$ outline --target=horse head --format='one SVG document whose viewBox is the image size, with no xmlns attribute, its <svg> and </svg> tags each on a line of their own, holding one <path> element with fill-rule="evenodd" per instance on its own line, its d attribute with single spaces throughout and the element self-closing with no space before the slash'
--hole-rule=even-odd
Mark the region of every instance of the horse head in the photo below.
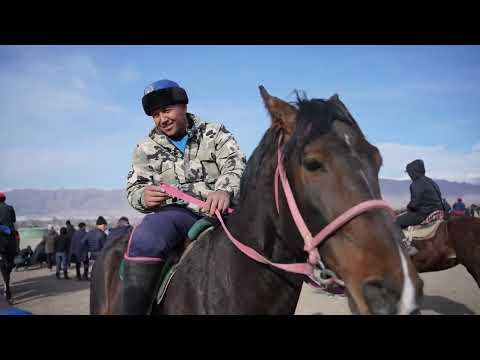
<svg viewBox="0 0 480 360">
<path fill-rule="evenodd" d="M 263 145 L 256 149 L 249 162 L 262 162 L 262 173 L 255 174 L 257 180 L 270 187 L 268 199 L 275 198 L 272 182 L 277 164 L 277 148 L 281 149 L 281 161 L 286 175 L 291 185 L 291 189 L 304 223 L 313 234 L 317 234 L 339 216 L 362 202 L 381 199 L 378 174 L 383 161 L 378 149 L 368 142 L 357 123 L 337 94 L 328 99 L 309 99 L 297 93 L 297 102 L 289 103 L 271 95 L 260 85 L 260 92 L 271 119 L 271 125 L 262 141 Z M 323 263 L 343 280 L 347 289 L 352 311 L 364 314 L 409 314 L 417 310 L 418 302 L 422 295 L 423 283 L 408 257 L 399 246 L 400 232 L 390 212 L 382 208 L 368 210 L 353 218 L 330 235 L 317 248 Z M 273 200 L 270 214 L 279 234 L 279 246 L 298 249 L 304 260 L 308 255 L 303 251 L 304 241 L 294 220 L 285 196 L 279 190 L 278 201 L 278 214 Z M 245 179 L 251 178 L 253 174 L 246 174 Z M 250 172 L 257 167 L 249 166 Z M 261 180 L 265 174 L 268 179 Z"/>
</svg>

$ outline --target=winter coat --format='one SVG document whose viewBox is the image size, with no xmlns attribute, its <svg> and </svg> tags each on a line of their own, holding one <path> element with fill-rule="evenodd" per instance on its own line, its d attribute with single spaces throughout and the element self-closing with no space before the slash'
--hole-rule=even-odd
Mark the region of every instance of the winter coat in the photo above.
<svg viewBox="0 0 480 360">
<path fill-rule="evenodd" d="M 205 200 L 209 194 L 215 191 L 226 191 L 231 197 L 234 204 L 238 196 L 240 187 L 240 180 L 246 165 L 246 158 L 232 134 L 221 123 L 205 123 L 193 114 L 187 113 L 189 124 L 187 131 L 188 140 L 184 154 L 158 129 L 154 128 L 142 143 L 138 144 L 134 153 L 132 167 L 127 179 L 127 198 L 132 207 L 141 212 L 148 213 L 155 210 L 146 207 L 144 201 L 144 188 L 148 185 L 158 185 L 165 183 L 173 185 L 195 197 Z M 185 204 L 181 199 L 168 199 L 163 206 L 174 203 L 188 207 L 195 212 L 199 211 L 197 206 L 190 204 Z"/>
<path fill-rule="evenodd" d="M 51 230 L 45 235 L 44 235 L 43 239 L 45 243 L 45 253 L 50 254 L 55 252 L 55 237 L 58 235 L 56 231 L 55 230 Z"/>
<path fill-rule="evenodd" d="M 439 186 L 431 179 L 425 176 L 425 168 L 422 160 L 415 160 L 407 165 L 407 172 L 412 180 L 410 187 L 411 199 L 407 207 L 410 211 L 419 212 L 425 215 L 428 215 L 437 210 L 444 210 L 442 198 Z"/>
<path fill-rule="evenodd" d="M 73 234 L 70 246 L 70 254 L 69 252 L 70 258 L 75 257 L 75 262 L 85 262 L 88 258 L 88 252 L 86 238 L 88 234 L 85 229 L 82 230 L 76 230 Z"/>
</svg>

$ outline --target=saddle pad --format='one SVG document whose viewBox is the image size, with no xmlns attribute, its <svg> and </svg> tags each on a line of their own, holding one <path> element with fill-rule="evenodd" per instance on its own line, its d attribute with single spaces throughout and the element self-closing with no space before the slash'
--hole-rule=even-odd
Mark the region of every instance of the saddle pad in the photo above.
<svg viewBox="0 0 480 360">
<path fill-rule="evenodd" d="M 431 238 L 435 236 L 437 230 L 441 223 L 443 223 L 443 220 L 439 220 L 432 223 L 424 225 L 418 225 L 410 226 L 406 229 L 403 230 L 405 236 L 409 241 L 414 240 L 426 240 Z"/>
<path fill-rule="evenodd" d="M 186 255 L 190 252 L 193 247 L 197 242 L 196 241 L 190 243 L 185 250 L 177 263 L 173 265 L 167 271 L 164 268 L 160 277 L 160 285 L 158 290 L 156 300 L 157 298 L 157 304 L 160 304 L 171 281 L 179 266 L 182 262 Z M 208 231 L 211 231 L 211 229 L 206 229 L 199 235 L 202 236 Z M 169 263 L 168 259 L 166 263 Z"/>
</svg>

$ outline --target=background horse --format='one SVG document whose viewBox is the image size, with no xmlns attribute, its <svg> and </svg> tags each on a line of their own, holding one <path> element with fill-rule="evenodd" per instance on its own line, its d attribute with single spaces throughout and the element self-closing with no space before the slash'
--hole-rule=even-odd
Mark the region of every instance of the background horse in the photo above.
<svg viewBox="0 0 480 360">
<path fill-rule="evenodd" d="M 16 246 L 14 237 L 11 235 L 7 235 L 1 232 L 0 233 L 0 271 L 2 278 L 4 290 L 4 294 L 5 298 L 8 302 L 11 302 L 11 298 L 12 296 L 10 288 L 10 276 L 12 271 L 14 267 L 14 258 L 16 254 Z"/>
<path fill-rule="evenodd" d="M 418 272 L 427 272 L 444 270 L 455 266 L 459 264 L 463 265 L 472 276 L 480 288 L 480 218 L 462 216 L 464 217 L 450 217 L 440 225 L 434 237 L 426 240 L 414 240 L 413 245 L 420 251 L 411 258 Z"/>
<path fill-rule="evenodd" d="M 316 234 L 345 211 L 364 201 L 381 198 L 378 178 L 378 174 L 382 161 L 379 151 L 367 141 L 356 122 L 336 95 L 327 100 L 298 98 L 295 104 L 290 104 L 270 95 L 260 86 L 261 95 L 272 120 L 271 125 L 250 158 L 242 178 L 239 203 L 234 213 L 229 216 L 226 222 L 229 231 L 244 244 L 276 263 L 299 263 L 307 260 L 303 239 L 296 225 L 283 191 L 279 191 L 278 212 L 275 203 L 274 179 L 278 162 L 277 151 L 281 144 L 282 162 L 300 212 L 311 232 Z M 194 242 L 192 248 L 179 265 L 160 305 L 155 305 L 152 312 L 156 314 L 294 314 L 306 275 L 287 272 L 251 259 L 238 250 L 221 228 L 217 226 L 207 238 Z M 334 233 L 317 248 L 326 266 L 335 272 L 345 283 L 352 311 L 362 314 L 407 314 L 415 311 L 423 290 L 423 283 L 408 257 L 399 246 L 400 232 L 389 212 L 384 209 L 374 209 L 357 216 Z M 102 251 L 92 270 L 91 295 L 91 314 L 118 314 L 121 300 L 120 262 L 128 239 L 124 237 L 112 243 Z"/>
</svg>

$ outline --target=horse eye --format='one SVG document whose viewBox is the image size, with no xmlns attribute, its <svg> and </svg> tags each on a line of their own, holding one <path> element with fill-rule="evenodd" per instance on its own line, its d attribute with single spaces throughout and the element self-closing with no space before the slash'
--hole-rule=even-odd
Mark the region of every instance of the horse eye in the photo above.
<svg viewBox="0 0 480 360">
<path fill-rule="evenodd" d="M 305 159 L 304 162 L 304 166 L 308 171 L 325 170 L 325 169 L 322 163 L 319 161 L 315 159 Z"/>
</svg>

